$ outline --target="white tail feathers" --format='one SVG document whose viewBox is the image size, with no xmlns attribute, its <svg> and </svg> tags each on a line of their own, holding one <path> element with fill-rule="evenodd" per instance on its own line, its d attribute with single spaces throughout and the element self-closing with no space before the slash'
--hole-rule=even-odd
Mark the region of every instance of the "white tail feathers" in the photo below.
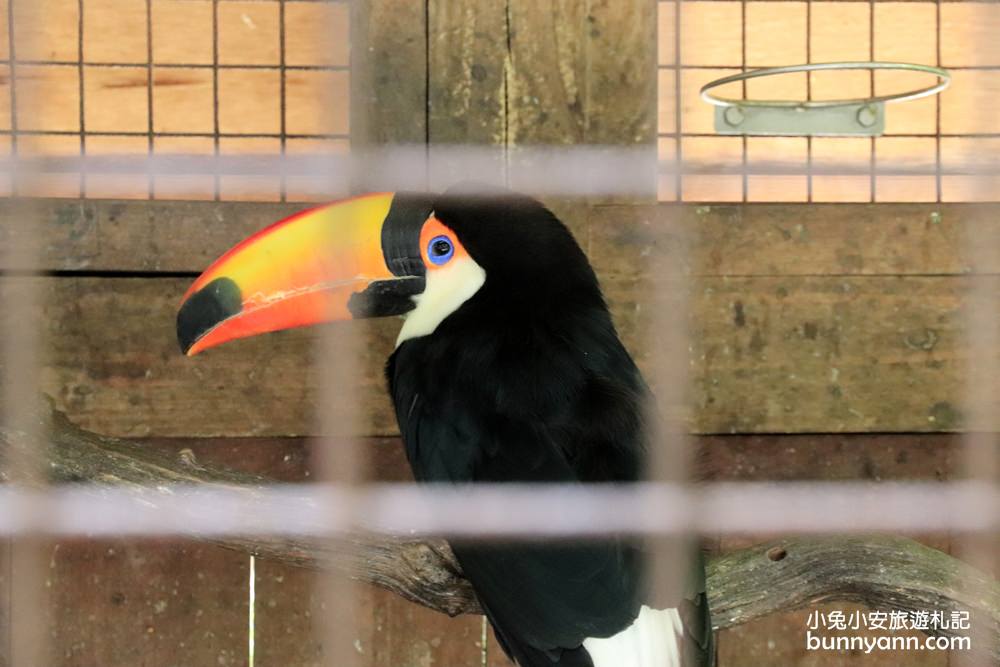
<svg viewBox="0 0 1000 667">
<path fill-rule="evenodd" d="M 632 625 L 612 637 L 604 638 L 587 638 L 583 643 L 593 662 L 595 667 L 681 667 L 683 632 L 683 625 L 677 609 L 673 608 L 657 610 L 644 605 Z"/>
</svg>

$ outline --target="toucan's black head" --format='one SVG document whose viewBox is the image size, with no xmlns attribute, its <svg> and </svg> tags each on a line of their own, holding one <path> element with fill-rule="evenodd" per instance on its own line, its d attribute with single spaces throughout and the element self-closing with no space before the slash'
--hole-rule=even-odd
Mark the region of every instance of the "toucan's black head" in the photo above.
<svg viewBox="0 0 1000 667">
<path fill-rule="evenodd" d="M 604 308 L 595 276 L 570 231 L 547 209 L 535 199 L 505 190 L 461 184 L 440 195 L 401 192 L 366 195 L 302 212 L 259 232 L 223 255 L 195 282 L 185 296 L 178 315 L 178 336 L 184 353 L 192 354 L 235 338 L 327 321 L 408 313 L 400 339 L 426 335 L 467 302 L 488 301 L 495 315 L 525 316 L 555 308 L 589 306 Z"/>
<path fill-rule="evenodd" d="M 507 190 L 482 188 L 472 185 L 455 186 L 434 201 L 434 216 L 453 231 L 470 255 L 486 272 L 488 287 L 508 294 L 520 302 L 538 302 L 575 292 L 594 292 L 597 288 L 597 281 L 586 257 L 567 227 L 536 199 Z"/>
</svg>

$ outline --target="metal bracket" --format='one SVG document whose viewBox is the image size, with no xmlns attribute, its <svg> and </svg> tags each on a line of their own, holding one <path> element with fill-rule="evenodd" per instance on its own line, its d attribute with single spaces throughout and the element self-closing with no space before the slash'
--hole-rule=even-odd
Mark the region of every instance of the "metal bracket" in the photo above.
<svg viewBox="0 0 1000 667">
<path fill-rule="evenodd" d="M 940 93 L 950 85 L 951 75 L 947 70 L 922 64 L 887 62 L 833 62 L 829 63 L 814 63 L 750 70 L 722 77 L 706 84 L 700 90 L 701 99 L 715 106 L 715 128 L 718 133 L 726 135 L 856 136 L 880 136 L 885 130 L 885 103 L 919 99 Z M 717 96 L 712 91 L 721 86 L 756 78 L 795 73 L 829 71 L 834 70 L 895 70 L 921 72 L 937 76 L 937 83 L 914 90 L 854 99 L 790 101 L 784 100 L 751 100 Z"/>
<path fill-rule="evenodd" d="M 880 136 L 885 130 L 885 104 L 879 101 L 835 106 L 812 107 L 804 106 L 765 106 L 761 105 L 747 106 L 740 105 L 715 107 L 715 129 L 718 134 L 726 135 L 843 136 Z"/>
</svg>

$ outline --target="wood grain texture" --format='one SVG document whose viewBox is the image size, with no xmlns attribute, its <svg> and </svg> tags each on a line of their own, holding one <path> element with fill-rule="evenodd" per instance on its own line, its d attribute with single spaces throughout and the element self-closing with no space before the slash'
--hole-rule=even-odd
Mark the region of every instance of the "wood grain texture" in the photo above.
<svg viewBox="0 0 1000 667">
<path fill-rule="evenodd" d="M 1000 264 L 988 258 L 976 262 L 967 249 L 971 239 L 985 246 L 1000 245 L 1000 221 L 996 207 L 958 204 L 814 204 L 807 207 L 790 204 L 714 205 L 661 205 L 654 207 L 595 206 L 589 213 L 590 251 L 592 261 L 606 273 L 638 278 L 657 262 L 680 262 L 693 276 L 925 276 L 1000 273 Z M 691 244 L 688 254 L 682 254 L 678 240 L 682 234 Z"/>
<path fill-rule="evenodd" d="M 207 544 L 175 539 L 126 539 L 61 540 L 49 549 L 50 620 L 55 665 L 80 665 L 169 667 L 180 659 L 186 664 L 247 665 L 248 609 L 248 556 Z M 358 589 L 359 643 L 363 667 L 394 667 L 429 664 L 474 665 L 480 654 L 481 621 L 474 614 L 454 618 L 411 603 L 387 591 L 368 586 Z M 316 636 L 310 614 L 317 589 L 316 572 L 263 559 L 256 564 L 256 664 L 302 667 L 322 664 L 324 642 Z M 319 443 L 290 438 L 192 439 L 145 440 L 141 445 L 171 457 L 188 448 L 199 463 L 266 475 L 281 482 L 309 479 L 310 450 Z M 368 441 L 365 452 L 371 454 L 370 479 L 398 481 L 410 477 L 398 441 Z M 7 572 L 0 570 L 0 597 Z M 0 614 L 0 628 L 6 628 L 4 614 Z"/>
<path fill-rule="evenodd" d="M 366 586 L 359 588 L 355 611 L 359 631 L 353 643 L 358 653 L 359 663 L 365 667 L 422 667 L 426 665 L 446 665 L 458 667 L 471 667 L 478 664 L 482 649 L 480 644 L 481 616 L 465 615 L 453 618 L 412 603 L 386 590 Z M 317 603 L 319 576 L 315 571 L 264 560 L 257 560 L 257 661 L 263 665 L 286 665 L 290 667 L 320 667 L 327 642 L 313 632 L 310 610 Z"/>
<path fill-rule="evenodd" d="M 961 428 L 960 403 L 967 352 L 962 330 L 961 303 L 972 280 L 1000 281 L 998 277 L 703 277 L 694 282 L 692 355 L 693 373 L 691 429 L 698 433 L 789 432 L 955 431 Z M 122 436 L 212 436 L 316 434 L 318 377 L 313 362 L 317 330 L 297 330 L 237 341 L 191 359 L 179 354 L 174 331 L 175 311 L 190 279 L 40 278 L 45 299 L 43 388 L 79 423 L 91 429 Z M 398 319 L 357 322 L 364 340 L 358 384 L 361 429 L 364 435 L 395 435 L 397 426 L 384 391 L 383 365 L 394 344 Z M 648 286 L 634 279 L 609 277 L 602 281 L 623 339 L 642 367 L 647 364 L 650 341 Z"/>
<path fill-rule="evenodd" d="M 855 204 L 801 206 L 784 204 L 716 205 L 590 206 L 578 201 L 547 198 L 546 203 L 571 227 L 601 274 L 639 275 L 652 260 L 681 261 L 695 275 L 715 276 L 804 275 L 961 275 L 969 273 L 1000 273 L 1000 265 L 976 263 L 962 249 L 968 235 L 974 234 L 979 243 L 1000 245 L 1000 218 L 997 205 Z M 43 200 L 36 203 L 44 245 L 42 267 L 47 270 L 147 271 L 198 272 L 248 234 L 313 204 L 118 201 L 112 200 Z M 677 228 L 694 242 L 689 255 L 681 256 L 676 249 Z M 0 243 L 7 241 L 16 230 L 13 215 L 0 228 Z M 6 202 L 0 214 L 9 213 Z"/>
<path fill-rule="evenodd" d="M 177 664 L 238 666 L 247 664 L 248 615 L 247 610 L 248 556 L 208 545 L 180 540 L 60 540 L 49 549 L 46 583 L 51 597 L 49 622 L 55 665 L 81 665 L 169 667 Z"/>
<path fill-rule="evenodd" d="M 424 4 L 395 0 L 373 0 L 366 3 L 351 3 L 351 54 L 352 78 L 351 101 L 351 145 L 361 148 L 396 143 L 422 143 L 426 140 L 427 126 L 426 110 L 427 102 L 426 78 L 428 62 L 426 39 L 427 24 Z"/>
<path fill-rule="evenodd" d="M 657 4 L 643 0 L 593 0 L 585 3 L 556 0 L 508 0 L 507 5 L 508 64 L 507 79 L 506 142 L 513 166 L 528 158 L 517 152 L 517 147 L 540 145 L 604 145 L 635 148 L 635 159 L 648 162 L 648 183 L 636 184 L 632 193 L 595 195 L 589 199 L 595 202 L 654 202 L 656 195 L 656 138 L 657 104 L 656 45 Z M 519 184 L 517 170 L 512 168 L 508 181 L 515 187 L 532 188 L 532 183 Z"/>
<path fill-rule="evenodd" d="M 428 50 L 428 77 L 429 87 L 428 114 L 428 140 L 430 145 L 456 143 L 501 145 L 505 143 L 506 112 L 507 16 L 505 3 L 476 0 L 431 0 L 428 4 L 429 29 Z"/>
<path fill-rule="evenodd" d="M 873 608 L 913 610 L 970 610 L 973 623 L 989 637 L 1000 636 L 1000 585 L 992 577 L 940 552 L 903 537 L 836 536 L 827 538 L 784 538 L 711 557 L 707 569 L 709 595 L 716 627 L 726 628 L 777 612 L 798 609 L 820 600 L 862 603 Z M 450 552 L 439 542 L 420 543 L 374 535 L 357 535 L 348 540 L 366 556 L 358 559 L 356 549 L 321 541 L 262 538 L 217 538 L 210 540 L 236 551 L 255 553 L 261 558 L 332 569 L 386 588 L 427 606 L 451 613 L 469 613 L 478 609 L 466 583 L 457 572 Z M 104 437 L 72 426 L 63 416 L 38 414 L 34 419 L 51 421 L 52 458 L 49 470 L 55 481 L 96 479 L 129 487 L 185 481 L 210 487 L 216 483 L 246 494 L 247 507 L 252 507 L 257 491 L 267 478 L 195 462 L 188 457 L 171 457 L 136 443 Z M 4 446 L 14 449 L 27 446 L 19 432 L 0 431 Z M 431 557 L 412 559 L 421 549 Z"/>
<path fill-rule="evenodd" d="M 985 281 L 1000 290 L 1000 277 L 912 277 L 812 277 L 706 278 L 693 281 L 691 298 L 692 428 L 695 432 L 797 432 L 954 431 L 962 427 L 960 404 L 969 360 L 961 306 L 973 280 Z M 627 279 L 603 282 L 623 337 L 643 369 L 656 333 L 650 329 L 647 287 Z"/>
<path fill-rule="evenodd" d="M 656 83 L 656 53 L 655 44 L 656 8 L 654 3 L 637 0 L 614 2 L 607 0 L 579 3 L 550 0 L 539 2 L 512 0 L 508 3 L 510 46 L 508 140 L 511 145 L 558 143 L 572 144 L 581 143 L 653 146 L 655 138 Z"/>
<path fill-rule="evenodd" d="M 942 651 L 875 651 L 862 657 L 852 650 L 833 650 L 815 651 L 806 648 L 805 633 L 810 614 L 817 612 L 828 614 L 833 611 L 843 612 L 847 616 L 855 612 L 867 613 L 868 607 L 847 601 L 815 605 L 805 609 L 777 614 L 742 625 L 720 630 L 717 634 L 719 667 L 786 667 L 790 666 L 827 667 L 843 667 L 847 665 L 861 665 L 868 667 L 950 667 L 950 652 Z M 873 639 L 886 634 L 859 628 L 850 635 Z M 913 636 L 921 640 L 925 637 L 918 631 L 892 632 L 891 636 Z"/>
<path fill-rule="evenodd" d="M 145 665 L 167 665 L 178 652 L 195 663 L 239 664 L 245 644 L 245 557 L 210 546 L 167 540 L 62 541 L 53 553 L 55 605 L 52 618 L 62 624 L 54 640 L 55 654 L 66 658 L 56 664 L 132 665 L 139 650 Z M 874 435 L 858 436 L 810 435 L 710 436 L 697 440 L 704 464 L 699 471 L 704 478 L 740 480 L 834 478 L 898 479 L 947 478 L 959 438 L 947 435 Z M 450 618 L 373 587 L 360 589 L 359 611 L 362 631 L 357 638 L 365 667 L 392 667 L 440 664 L 461 666 L 480 664 L 481 621 L 473 614 Z M 313 634 L 310 616 L 315 573 L 280 562 L 258 560 L 257 571 L 256 657 L 259 664 L 279 664 L 297 667 L 319 664 L 323 643 Z M 190 449 L 200 464 L 260 473 L 279 481 L 307 480 L 313 448 L 337 444 L 293 438 L 175 439 L 146 440 L 142 445 L 174 458 L 182 449 Z M 719 641 L 725 665 L 790 665 L 802 655 L 801 642 L 781 641 L 769 648 L 760 638 L 799 637 L 804 630 L 806 610 L 769 616 L 722 632 Z M 401 481 L 411 477 L 398 439 L 369 439 L 363 447 L 369 461 L 369 479 Z M 724 550 L 748 548 L 756 539 L 728 540 Z M 508 665 L 500 650 L 489 650 L 489 665 Z M 833 665 L 844 656 L 835 652 L 818 664 Z M 929 542 L 938 549 L 948 549 L 947 539 Z M 82 596 L 79 581 L 89 582 Z M 0 587 L 7 572 L 0 570 Z"/>
<path fill-rule="evenodd" d="M 429 24 L 428 43 L 428 135 L 429 185 L 436 189 L 444 189 L 457 182 L 474 179 L 496 183 L 503 183 L 506 166 L 507 119 L 509 102 L 506 78 L 509 64 L 506 3 L 478 0 L 432 0 L 427 3 Z M 435 149 L 455 144 L 496 147 L 473 174 Z"/>
</svg>

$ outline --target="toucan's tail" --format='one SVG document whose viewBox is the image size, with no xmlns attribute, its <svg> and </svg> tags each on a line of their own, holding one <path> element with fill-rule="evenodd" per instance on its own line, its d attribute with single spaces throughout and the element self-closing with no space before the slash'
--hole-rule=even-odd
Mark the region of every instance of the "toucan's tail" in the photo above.
<svg viewBox="0 0 1000 667">
<path fill-rule="evenodd" d="M 684 638 L 684 627 L 678 610 L 673 608 L 658 610 L 643 606 L 633 624 L 612 637 L 585 640 L 584 645 L 595 667 L 688 667 L 682 661 Z"/>
<path fill-rule="evenodd" d="M 704 556 L 699 550 L 692 561 L 693 571 L 688 583 L 688 591 L 677 607 L 657 609 L 644 604 L 635 621 L 627 628 L 611 637 L 585 640 L 583 644 L 595 667 L 713 667 L 715 663 L 715 645 L 705 585 Z"/>
<path fill-rule="evenodd" d="M 586 639 L 581 647 L 572 650 L 542 651 L 508 642 L 498 631 L 498 636 L 506 652 L 525 667 L 545 666 L 572 667 L 712 667 L 715 663 L 714 646 L 711 631 L 707 604 L 703 593 L 694 600 L 685 600 L 681 608 L 655 609 L 644 605 L 634 622 L 627 628 L 612 637 Z"/>
<path fill-rule="evenodd" d="M 658 610 L 644 605 L 633 624 L 618 634 L 608 638 L 585 640 L 584 645 L 595 667 L 709 667 L 714 664 L 714 644 L 711 639 L 710 627 L 707 636 L 700 628 L 707 619 L 707 606 L 702 600 L 702 604 L 686 604 L 681 609 L 671 608 Z"/>
</svg>

